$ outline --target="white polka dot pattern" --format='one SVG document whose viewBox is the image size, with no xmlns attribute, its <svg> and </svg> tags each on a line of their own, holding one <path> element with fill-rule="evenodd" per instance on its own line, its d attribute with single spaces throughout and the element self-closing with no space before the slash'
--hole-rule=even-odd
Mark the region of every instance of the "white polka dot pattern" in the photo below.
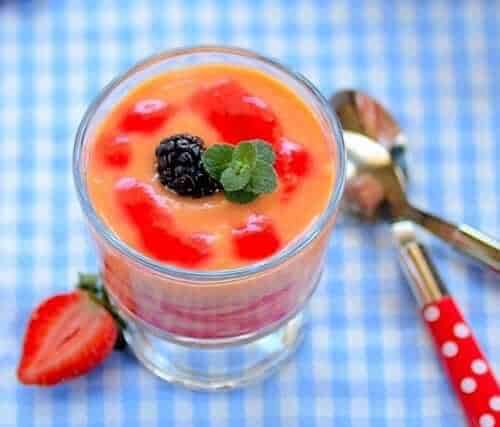
<svg viewBox="0 0 500 427">
<path fill-rule="evenodd" d="M 424 311 L 424 319 L 430 322 L 434 322 L 438 320 L 440 316 L 440 312 L 438 307 L 437 307 L 433 305 L 427 307 Z"/>
<path fill-rule="evenodd" d="M 462 406 L 468 425 L 479 427 L 500 427 L 500 386 L 477 342 L 473 335 L 473 332 L 464 320 L 463 316 L 451 297 L 447 296 L 422 308 L 422 315 L 425 320 L 439 355 L 456 395 Z"/>
<path fill-rule="evenodd" d="M 500 396 L 494 396 L 490 399 L 489 404 L 489 406 L 491 410 L 496 412 L 500 412 Z"/>
<path fill-rule="evenodd" d="M 496 425 L 496 423 L 494 417 L 490 414 L 484 414 L 479 418 L 480 427 L 495 427 Z"/>
<path fill-rule="evenodd" d="M 481 359 L 477 359 L 472 362 L 471 367 L 472 372 L 476 374 L 477 375 L 483 375 L 487 372 L 488 368 L 486 363 Z"/>
<path fill-rule="evenodd" d="M 475 392 L 477 388 L 477 384 L 475 380 L 474 379 L 470 377 L 465 377 L 461 382 L 461 383 L 460 387 L 463 392 L 467 394 L 471 394 Z"/>
<path fill-rule="evenodd" d="M 448 341 L 443 344 L 442 349 L 442 353 L 445 357 L 450 358 L 455 357 L 458 353 L 458 347 L 456 343 L 452 341 Z"/>
<path fill-rule="evenodd" d="M 455 337 L 463 339 L 469 337 L 470 335 L 470 331 L 468 327 L 463 323 L 457 323 L 454 327 L 454 333 Z"/>
</svg>

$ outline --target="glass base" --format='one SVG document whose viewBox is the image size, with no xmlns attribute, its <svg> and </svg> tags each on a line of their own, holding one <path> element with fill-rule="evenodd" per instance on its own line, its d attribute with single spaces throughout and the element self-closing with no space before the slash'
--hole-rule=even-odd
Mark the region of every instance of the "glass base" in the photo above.
<svg viewBox="0 0 500 427">
<path fill-rule="evenodd" d="M 209 391 L 224 390 L 243 386 L 258 380 L 274 372 L 295 350 L 302 339 L 305 327 L 305 316 L 303 310 L 267 334 L 245 339 L 225 340 L 224 344 L 211 346 L 208 340 L 193 340 L 188 343 L 182 343 L 158 335 L 153 329 L 128 316 L 125 337 L 132 351 L 147 368 L 160 378 L 193 389 Z"/>
</svg>

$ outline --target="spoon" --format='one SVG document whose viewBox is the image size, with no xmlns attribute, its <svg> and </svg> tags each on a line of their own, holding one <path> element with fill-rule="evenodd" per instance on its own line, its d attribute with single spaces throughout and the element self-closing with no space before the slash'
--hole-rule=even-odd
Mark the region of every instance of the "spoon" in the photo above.
<svg viewBox="0 0 500 427">
<path fill-rule="evenodd" d="M 361 177 L 361 181 L 346 190 L 347 201 L 360 213 L 366 216 L 373 216 L 378 208 L 385 204 L 391 211 L 391 215 L 400 218 L 405 218 L 423 227 L 436 236 L 447 242 L 460 251 L 489 266 L 495 270 L 500 272 L 500 242 L 493 238 L 465 224 L 456 225 L 417 208 L 408 201 L 404 189 L 405 180 L 402 174 L 399 180 L 390 180 L 386 170 L 380 165 L 379 177 L 384 176 L 388 186 L 385 194 L 380 193 L 381 188 L 374 185 L 370 181 L 372 192 L 365 191 L 365 198 L 351 197 L 351 192 L 359 190 L 369 178 Z M 338 115 L 345 131 L 351 131 L 377 141 L 384 147 L 390 150 L 393 158 L 404 172 L 406 168 L 403 157 L 405 148 L 406 138 L 397 123 L 385 108 L 372 98 L 364 93 L 350 90 L 338 92 L 330 101 Z M 356 207 L 355 198 L 365 204 Z M 365 155 L 361 151 L 357 155 Z M 350 171 L 348 168 L 348 179 Z M 372 154 L 365 154 L 371 157 Z M 387 162 L 391 163 L 392 159 Z"/>
<path fill-rule="evenodd" d="M 367 137 L 351 131 L 345 131 L 344 135 L 348 156 L 348 186 L 355 187 L 351 194 L 351 202 L 355 202 L 356 195 L 360 199 L 356 205 L 359 209 L 380 205 L 395 205 L 396 209 L 386 209 L 384 216 L 392 222 L 392 232 L 398 248 L 403 268 L 420 307 L 437 352 L 466 416 L 469 426 L 479 427 L 500 425 L 500 387 L 492 370 L 457 305 L 445 287 L 424 248 L 417 240 L 412 222 L 394 215 L 402 199 L 401 195 L 388 195 L 388 189 L 396 188 L 403 192 L 403 174 L 400 167 L 394 163 L 390 153 L 384 146 L 390 148 L 394 159 L 394 148 L 398 148 L 401 163 L 403 159 L 405 141 L 401 138 L 378 143 Z M 384 211 L 380 209 L 371 211 L 371 215 Z M 346 125 L 340 115 L 341 125 Z"/>
</svg>

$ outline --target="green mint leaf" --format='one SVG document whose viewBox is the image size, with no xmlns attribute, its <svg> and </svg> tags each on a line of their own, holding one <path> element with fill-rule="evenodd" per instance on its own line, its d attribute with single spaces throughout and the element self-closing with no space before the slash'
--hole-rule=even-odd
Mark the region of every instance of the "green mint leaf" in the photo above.
<svg viewBox="0 0 500 427">
<path fill-rule="evenodd" d="M 246 186 L 250 180 L 252 171 L 247 167 L 243 166 L 238 170 L 237 170 L 232 167 L 230 167 L 224 170 L 220 177 L 220 181 L 226 192 L 230 192 L 240 190 Z"/>
<path fill-rule="evenodd" d="M 224 170 L 228 168 L 232 160 L 234 148 L 232 146 L 225 144 L 217 144 L 212 146 L 205 151 L 202 156 L 202 162 L 204 167 L 209 174 L 215 179 L 220 180 L 221 175 Z"/>
<path fill-rule="evenodd" d="M 225 193 L 225 197 L 230 201 L 234 203 L 244 204 L 249 203 L 256 199 L 259 195 L 252 192 L 244 190 L 238 190 L 240 191 L 226 192 Z"/>
<path fill-rule="evenodd" d="M 277 186 L 277 177 L 273 165 L 275 158 L 275 154 L 271 145 L 262 140 L 255 139 L 241 142 L 236 146 L 221 144 L 215 145 L 206 150 L 202 157 L 203 166 L 211 176 L 222 184 L 227 199 L 236 203 L 248 203 L 256 199 L 259 194 L 269 193 L 275 190 Z"/>
<path fill-rule="evenodd" d="M 237 145 L 234 149 L 232 159 L 231 167 L 237 170 L 242 169 L 248 168 L 250 171 L 254 169 L 256 163 L 256 159 L 257 155 L 255 146 L 251 143 L 247 142 L 242 142 Z"/>
<path fill-rule="evenodd" d="M 261 160 L 256 161 L 256 166 L 253 172 L 248 185 L 246 189 L 256 194 L 269 193 L 273 192 L 277 186 L 277 178 L 276 173 L 274 169 L 270 164 L 265 162 Z"/>
<path fill-rule="evenodd" d="M 257 140 L 251 140 L 246 142 L 251 142 L 254 146 L 256 150 L 257 160 L 260 160 L 270 164 L 274 164 L 276 158 L 275 153 L 271 145 L 265 141 L 256 139 Z"/>
</svg>

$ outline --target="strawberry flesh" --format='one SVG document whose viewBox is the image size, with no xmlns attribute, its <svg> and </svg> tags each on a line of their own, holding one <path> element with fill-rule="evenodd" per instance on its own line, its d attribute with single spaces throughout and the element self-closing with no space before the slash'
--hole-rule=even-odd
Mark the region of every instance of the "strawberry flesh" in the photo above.
<svg viewBox="0 0 500 427">
<path fill-rule="evenodd" d="M 210 256 L 210 246 L 207 240 L 199 239 L 195 236 L 184 236 L 168 230 L 162 226 L 143 229 L 142 235 L 144 246 L 150 255 L 159 260 L 165 262 L 172 262 L 182 266 L 191 267 L 196 266 Z"/>
<path fill-rule="evenodd" d="M 160 129 L 166 122 L 173 113 L 171 106 L 165 101 L 158 99 L 144 99 L 133 104 L 125 114 L 120 124 L 121 130 L 132 132 L 141 132 L 145 133 L 149 132 L 153 132 Z"/>
<path fill-rule="evenodd" d="M 193 108 L 201 114 L 220 134 L 224 142 L 234 144 L 244 140 L 255 139 L 262 139 L 272 144 L 279 138 L 280 129 L 277 117 L 265 101 L 258 97 L 250 94 L 239 84 L 232 80 L 226 79 L 201 89 L 193 96 L 192 101 Z"/>
<path fill-rule="evenodd" d="M 97 144 L 97 151 L 104 165 L 108 166 L 115 169 L 122 169 L 127 166 L 132 156 L 132 152 L 130 144 L 130 140 L 127 136 L 122 134 L 112 135 L 107 135 L 105 134 L 98 139 Z"/>
<path fill-rule="evenodd" d="M 310 172 L 312 164 L 312 159 L 310 153 L 300 144 L 296 143 L 284 138 L 282 138 L 276 146 L 276 160 L 275 165 L 276 171 L 280 179 L 285 194 L 288 194 L 294 191 L 300 183 L 300 178 L 304 177 Z"/>
<path fill-rule="evenodd" d="M 41 303 L 31 316 L 25 336 L 21 360 L 18 367 L 17 374 L 19 381 L 25 384 L 48 386 L 57 384 L 82 375 L 93 369 L 108 357 L 112 351 L 118 335 L 118 328 L 111 314 L 103 307 L 92 300 L 85 291 L 74 291 L 69 293 L 56 295 Z"/>
<path fill-rule="evenodd" d="M 211 254 L 211 240 L 209 236 L 199 234 L 185 235 L 175 230 L 173 225 L 168 207 L 158 198 L 152 186 L 138 181 L 133 178 L 121 178 L 115 186 L 115 194 L 118 205 L 129 221 L 136 229 L 142 241 L 144 250 L 151 256 L 160 261 L 169 262 L 188 267 L 196 266 L 206 260 Z"/>
<path fill-rule="evenodd" d="M 129 177 L 125 177 L 118 180 L 114 188 L 118 203 L 120 207 L 130 222 L 139 228 L 144 230 L 149 227 L 153 227 L 155 223 L 168 224 L 171 222 L 171 215 L 167 207 L 155 192 L 153 186 L 139 181 L 137 179 Z"/>
<path fill-rule="evenodd" d="M 232 230 L 233 246 L 237 255 L 241 258 L 247 260 L 260 260 L 268 257 L 276 253 L 281 246 L 281 242 L 275 228 L 268 217 L 261 215 L 252 214 L 248 219 L 244 226 Z"/>
</svg>

